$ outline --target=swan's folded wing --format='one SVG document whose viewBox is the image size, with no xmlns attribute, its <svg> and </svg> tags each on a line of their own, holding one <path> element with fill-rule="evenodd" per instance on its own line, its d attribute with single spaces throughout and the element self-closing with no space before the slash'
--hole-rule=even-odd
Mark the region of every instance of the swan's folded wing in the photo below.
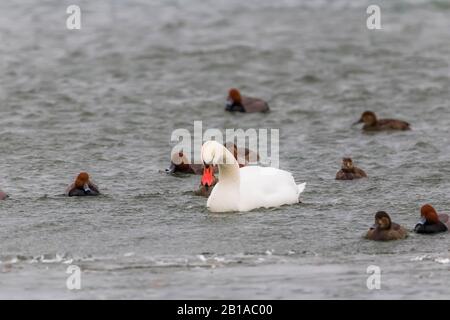
<svg viewBox="0 0 450 320">
<path fill-rule="evenodd" d="M 275 207 L 288 204 L 298 203 L 300 186 L 304 189 L 304 185 L 299 186 L 296 184 L 292 174 L 286 171 L 270 167 L 249 166 L 240 169 L 240 177 L 241 181 L 240 190 L 240 205 L 247 210 L 260 207 Z"/>
</svg>

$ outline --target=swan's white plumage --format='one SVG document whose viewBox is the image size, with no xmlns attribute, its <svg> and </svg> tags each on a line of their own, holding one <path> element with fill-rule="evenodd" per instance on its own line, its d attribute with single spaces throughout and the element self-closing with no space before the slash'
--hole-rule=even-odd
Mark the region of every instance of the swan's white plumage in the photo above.
<svg viewBox="0 0 450 320">
<path fill-rule="evenodd" d="M 207 141 L 202 148 L 202 158 L 205 163 L 210 164 L 217 164 L 219 167 L 219 181 L 214 188 L 207 202 L 208 209 L 213 212 L 246 211 L 262 207 L 266 208 L 273 207 L 277 207 L 282 205 L 298 203 L 300 194 L 305 190 L 306 183 L 297 185 L 291 173 L 286 171 L 270 167 L 250 166 L 239 168 L 238 164 L 231 153 L 220 144 L 214 141 Z"/>
</svg>

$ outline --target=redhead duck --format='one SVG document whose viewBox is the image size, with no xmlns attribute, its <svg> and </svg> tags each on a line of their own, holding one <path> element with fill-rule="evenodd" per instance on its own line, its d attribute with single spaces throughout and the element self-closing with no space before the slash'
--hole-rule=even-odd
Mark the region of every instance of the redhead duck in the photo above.
<svg viewBox="0 0 450 320">
<path fill-rule="evenodd" d="M 90 180 L 88 173 L 84 172 L 81 172 L 77 177 L 74 183 L 71 184 L 66 190 L 66 195 L 70 197 L 73 196 L 96 196 L 100 194 L 98 187 L 92 182 Z"/>
<path fill-rule="evenodd" d="M 203 164 L 191 164 L 187 157 L 183 153 L 183 151 L 173 154 L 169 168 L 165 169 L 166 174 L 172 174 L 177 172 L 184 173 L 199 175 L 203 174 L 204 172 Z M 238 162 L 240 167 L 247 166 L 250 162 L 259 161 L 260 158 L 258 153 L 252 151 L 247 148 L 241 149 L 237 148 L 235 144 L 231 142 L 227 142 L 225 145 L 229 151 L 233 153 L 234 156 Z M 214 165 L 214 170 L 217 174 L 218 170 L 218 167 Z"/>
<path fill-rule="evenodd" d="M 342 167 L 340 171 L 336 174 L 336 180 L 349 180 L 358 179 L 362 178 L 367 177 L 366 173 L 361 169 L 353 165 L 353 162 L 351 158 L 343 158 L 342 163 Z"/>
<path fill-rule="evenodd" d="M 203 165 L 201 164 L 190 164 L 190 162 L 184 154 L 183 151 L 179 151 L 181 152 L 175 153 L 173 154 L 169 168 L 165 169 L 166 174 L 172 174 L 177 172 L 184 173 L 192 174 L 201 175 L 203 171 Z"/>
<path fill-rule="evenodd" d="M 396 240 L 403 239 L 407 237 L 408 233 L 403 227 L 397 224 L 392 222 L 388 214 L 383 211 L 378 211 L 375 216 L 375 223 L 368 231 L 365 237 L 366 239 L 378 241 L 383 241 Z"/>
<path fill-rule="evenodd" d="M 199 189 L 195 191 L 195 195 L 206 197 L 210 196 L 211 192 L 218 181 L 214 174 L 214 171 L 212 166 L 206 165 L 204 168 L 203 174 L 200 185 Z"/>
<path fill-rule="evenodd" d="M 364 123 L 363 130 L 366 131 L 372 131 L 395 130 L 410 130 L 410 126 L 407 122 L 399 120 L 389 119 L 380 119 L 378 120 L 374 112 L 369 111 L 365 111 L 362 115 L 360 119 L 354 124 Z"/>
<path fill-rule="evenodd" d="M 225 110 L 232 112 L 245 112 L 249 113 L 254 112 L 265 112 L 269 111 L 268 103 L 260 99 L 242 96 L 238 89 L 233 88 L 229 90 L 229 94 L 228 96 Z"/>
<path fill-rule="evenodd" d="M 421 207 L 421 219 L 415 227 L 414 232 L 422 234 L 430 234 L 435 233 L 444 232 L 449 230 L 450 226 L 449 216 L 446 214 L 442 214 L 438 215 L 435 209 L 431 205 L 427 204 Z"/>
<path fill-rule="evenodd" d="M 2 191 L 0 189 L 0 200 L 4 200 L 9 197 L 8 196 L 8 195 Z"/>
</svg>

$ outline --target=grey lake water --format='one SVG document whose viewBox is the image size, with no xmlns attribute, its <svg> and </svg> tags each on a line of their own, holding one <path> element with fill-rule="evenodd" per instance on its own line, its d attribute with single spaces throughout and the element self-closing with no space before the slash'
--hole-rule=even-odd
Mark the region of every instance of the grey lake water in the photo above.
<svg viewBox="0 0 450 320">
<path fill-rule="evenodd" d="M 82 30 L 66 29 L 66 9 L 73 1 L 45 0 L 0 1 L 0 188 L 10 194 L 10 199 L 0 202 L 0 298 L 5 299 L 222 299 L 450 299 L 449 232 L 429 237 L 412 234 L 406 240 L 382 243 L 363 240 L 362 235 L 372 225 L 375 211 L 386 210 L 396 222 L 412 230 L 419 217 L 421 205 L 430 202 L 440 211 L 450 212 L 450 3 L 443 0 L 356 1 L 258 0 L 76 1 L 82 11 Z M 185 175 L 169 176 L 162 172 L 170 160 L 172 130 L 180 128 L 192 129 L 195 120 L 203 121 L 203 128 L 280 128 L 280 167 L 293 173 L 297 183 L 308 182 L 301 204 L 241 213 L 213 214 L 206 210 L 206 198 L 193 196 L 201 177 Z M 360 127 L 351 126 L 365 109 L 374 111 L 381 117 L 395 117 L 412 123 L 412 132 L 362 134 Z M 272 108 L 269 114 L 229 114 L 224 112 L 225 98 L 230 87 L 239 87 L 244 94 L 265 98 Z M 105 195 L 97 198 L 69 198 L 60 196 L 78 172 L 88 171 Z M 345 182 L 333 180 L 343 156 L 349 156 L 370 175 L 366 180 Z M 367 30 L 366 23 L 368 4 L 380 5 L 382 30 Z M 66 289 L 67 269 L 71 264 L 81 267 L 81 290 Z M 370 264 L 381 268 L 381 289 L 370 291 L 366 285 Z"/>
</svg>

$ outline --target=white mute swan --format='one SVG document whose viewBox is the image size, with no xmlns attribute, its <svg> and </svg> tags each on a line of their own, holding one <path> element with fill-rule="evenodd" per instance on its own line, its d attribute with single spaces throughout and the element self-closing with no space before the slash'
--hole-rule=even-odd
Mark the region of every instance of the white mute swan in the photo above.
<svg viewBox="0 0 450 320">
<path fill-rule="evenodd" d="M 286 171 L 270 167 L 250 166 L 240 168 L 233 155 L 223 146 L 215 141 L 208 141 L 202 145 L 201 158 L 207 168 L 210 165 L 218 165 L 219 169 L 219 182 L 217 183 L 207 201 L 207 207 L 210 211 L 215 212 L 246 211 L 262 207 L 268 208 L 282 206 L 280 205 L 298 203 L 300 194 L 305 189 L 306 183 L 298 185 L 295 182 L 292 174 Z"/>
</svg>

